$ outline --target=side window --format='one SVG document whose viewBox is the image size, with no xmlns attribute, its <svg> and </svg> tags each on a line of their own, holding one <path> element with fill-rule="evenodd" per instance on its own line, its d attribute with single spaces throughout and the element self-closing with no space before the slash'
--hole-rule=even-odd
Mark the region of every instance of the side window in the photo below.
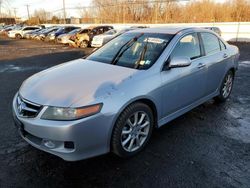
<svg viewBox="0 0 250 188">
<path fill-rule="evenodd" d="M 39 28 L 33 27 L 25 27 L 27 28 L 23 29 L 24 31 L 27 30 L 34 30 Z"/>
<path fill-rule="evenodd" d="M 203 41 L 205 51 L 206 55 L 208 55 L 216 53 L 220 51 L 220 47 L 219 40 L 216 36 L 210 33 L 201 33 L 201 37 Z"/>
<path fill-rule="evenodd" d="M 220 40 L 219 41 L 220 45 L 220 49 L 223 50 L 227 49 L 226 48 L 225 44 Z"/>
<path fill-rule="evenodd" d="M 99 34 L 105 33 L 104 32 L 104 28 L 99 28 L 98 33 Z"/>
<path fill-rule="evenodd" d="M 193 33 L 185 36 L 181 39 L 180 40 L 175 47 L 170 56 L 170 58 L 183 56 L 185 57 L 189 57 L 191 60 L 197 58 L 201 56 L 201 52 L 200 45 L 197 33 Z"/>
<path fill-rule="evenodd" d="M 110 27 L 105 27 L 104 30 L 105 33 L 107 31 L 110 30 Z"/>
<path fill-rule="evenodd" d="M 97 33 L 97 29 L 93 29 L 91 32 L 91 34 L 96 35 Z"/>
</svg>

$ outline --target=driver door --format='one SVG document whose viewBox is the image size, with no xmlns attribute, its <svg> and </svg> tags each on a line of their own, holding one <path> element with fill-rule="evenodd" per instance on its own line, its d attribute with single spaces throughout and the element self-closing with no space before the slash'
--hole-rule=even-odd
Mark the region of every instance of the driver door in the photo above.
<svg viewBox="0 0 250 188">
<path fill-rule="evenodd" d="M 206 73 L 207 69 L 205 64 L 204 64 L 202 55 L 201 44 L 197 33 L 192 33 L 186 35 L 180 39 L 169 57 L 168 62 L 169 63 L 173 57 L 188 57 L 191 61 L 191 65 L 186 67 L 182 67 L 172 68 L 168 70 L 164 70 L 161 72 L 162 88 L 162 118 L 172 114 L 173 116 L 177 112 L 183 110 L 190 105 L 196 102 L 200 99 L 204 97 L 205 93 L 206 81 Z"/>
</svg>

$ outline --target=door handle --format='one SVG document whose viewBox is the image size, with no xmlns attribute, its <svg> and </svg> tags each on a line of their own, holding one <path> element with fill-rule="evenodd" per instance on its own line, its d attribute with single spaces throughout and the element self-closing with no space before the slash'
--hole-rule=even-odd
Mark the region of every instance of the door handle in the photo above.
<svg viewBox="0 0 250 188">
<path fill-rule="evenodd" d="M 227 58 L 229 56 L 225 53 L 223 56 L 223 58 Z"/>
<path fill-rule="evenodd" d="M 200 69 L 206 66 L 205 64 L 201 63 L 199 63 L 197 67 Z"/>
</svg>

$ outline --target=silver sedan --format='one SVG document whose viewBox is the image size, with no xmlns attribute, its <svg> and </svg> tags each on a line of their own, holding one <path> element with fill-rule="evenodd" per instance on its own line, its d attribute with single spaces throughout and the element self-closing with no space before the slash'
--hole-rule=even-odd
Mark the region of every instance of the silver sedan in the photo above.
<svg viewBox="0 0 250 188">
<path fill-rule="evenodd" d="M 225 102 L 231 92 L 235 73 L 238 67 L 239 51 L 237 47 L 230 45 L 212 31 L 196 28 L 152 28 L 130 31 L 114 39 L 84 59 L 79 59 L 62 64 L 36 74 L 24 81 L 13 101 L 13 112 L 15 123 L 23 139 L 35 147 L 58 156 L 69 161 L 81 160 L 106 153 L 110 151 L 122 157 L 133 156 L 142 150 L 148 142 L 154 128 L 160 127 L 177 117 L 187 112 L 208 100 L 214 98 L 220 102 Z"/>
</svg>

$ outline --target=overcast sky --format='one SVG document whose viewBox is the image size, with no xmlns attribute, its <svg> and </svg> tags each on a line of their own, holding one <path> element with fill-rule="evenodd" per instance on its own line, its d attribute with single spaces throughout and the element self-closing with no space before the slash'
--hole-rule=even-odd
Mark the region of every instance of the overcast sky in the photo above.
<svg viewBox="0 0 250 188">
<path fill-rule="evenodd" d="M 16 13 L 17 17 L 22 17 L 20 18 L 25 19 L 28 17 L 26 4 L 27 5 L 28 3 L 29 7 L 30 13 L 31 14 L 37 9 L 44 9 L 47 11 L 53 12 L 55 14 L 61 14 L 63 13 L 59 11 L 55 11 L 61 9 L 63 6 L 63 0 L 0 0 L 0 1 L 4 2 L 2 4 L 2 11 L 7 10 L 11 10 L 13 15 L 14 13 L 14 8 L 16 8 Z M 65 0 L 65 4 L 66 8 L 74 8 L 82 6 L 86 6 L 90 5 L 91 0 Z M 67 14 L 68 16 L 79 17 L 79 12 L 74 10 L 67 10 Z M 223 2 L 226 0 L 215 0 L 213 1 L 219 2 Z"/>
</svg>

